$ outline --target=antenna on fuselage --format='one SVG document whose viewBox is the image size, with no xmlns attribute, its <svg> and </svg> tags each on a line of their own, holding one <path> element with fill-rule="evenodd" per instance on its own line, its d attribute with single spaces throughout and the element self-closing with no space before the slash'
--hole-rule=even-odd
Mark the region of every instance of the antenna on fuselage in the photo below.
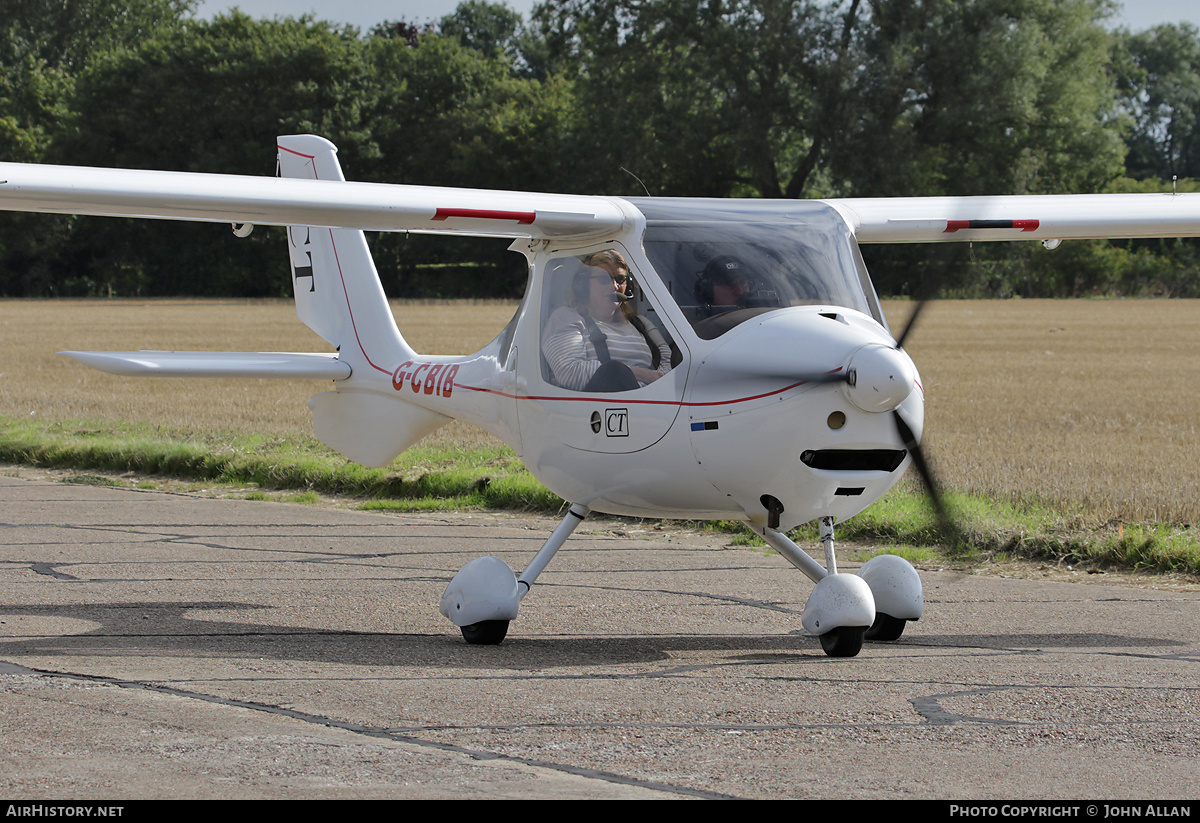
<svg viewBox="0 0 1200 823">
<path fill-rule="evenodd" d="M 651 197 L 651 195 L 643 181 L 635 174 L 629 170 L 622 166 L 620 170 L 628 174 L 636 180 L 642 187 L 645 192 L 647 197 Z"/>
</svg>

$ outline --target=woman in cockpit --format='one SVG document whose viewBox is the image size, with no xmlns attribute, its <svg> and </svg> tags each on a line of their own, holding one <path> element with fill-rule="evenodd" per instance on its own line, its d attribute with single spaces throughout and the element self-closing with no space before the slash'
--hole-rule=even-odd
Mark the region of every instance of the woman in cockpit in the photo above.
<svg viewBox="0 0 1200 823">
<path fill-rule="evenodd" d="M 631 302 L 632 286 L 628 265 L 619 253 L 609 250 L 587 256 L 574 276 L 569 305 L 560 307 L 551 315 L 543 332 L 542 348 L 556 383 L 563 388 L 579 391 L 610 392 L 631 390 L 647 385 L 667 373 L 671 367 L 671 348 L 659 334 L 650 334 L 648 325 L 636 315 Z"/>
</svg>

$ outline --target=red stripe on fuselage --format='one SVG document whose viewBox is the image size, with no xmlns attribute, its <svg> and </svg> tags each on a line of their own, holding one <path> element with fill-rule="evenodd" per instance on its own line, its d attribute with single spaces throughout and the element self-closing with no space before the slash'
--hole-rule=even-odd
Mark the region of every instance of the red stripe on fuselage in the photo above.
<svg viewBox="0 0 1200 823">
<path fill-rule="evenodd" d="M 618 396 L 621 404 L 656 405 L 666 405 L 682 407 L 705 407 L 737 404 L 776 395 L 805 384 L 809 381 L 800 381 L 777 390 L 756 395 L 727 400 L 703 402 L 690 402 L 678 400 L 643 400 L 620 397 L 616 394 L 595 396 L 555 396 L 517 395 L 486 388 L 459 384 L 455 388 L 494 394 L 511 399 L 520 400 L 607 403 Z"/>
</svg>

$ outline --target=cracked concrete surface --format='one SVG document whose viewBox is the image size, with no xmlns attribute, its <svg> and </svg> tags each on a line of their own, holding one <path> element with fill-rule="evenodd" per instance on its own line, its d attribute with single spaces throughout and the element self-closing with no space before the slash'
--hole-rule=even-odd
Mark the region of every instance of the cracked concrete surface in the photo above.
<svg viewBox="0 0 1200 823">
<path fill-rule="evenodd" d="M 1186 798 L 1196 796 L 1200 737 L 1200 596 L 1195 587 L 1064 580 L 1015 579 L 922 568 L 927 615 L 894 644 L 868 644 L 856 659 L 832 660 L 799 627 L 799 613 L 812 586 L 780 558 L 727 544 L 724 536 L 585 525 L 540 578 L 503 646 L 469 648 L 436 609 L 442 591 L 457 569 L 474 557 L 490 553 L 521 569 L 556 523 L 552 519 L 488 513 L 397 515 L 2 478 L 0 623 L 0 793 L 28 798 L 285 797 L 624 797 L 1071 798 Z"/>
</svg>

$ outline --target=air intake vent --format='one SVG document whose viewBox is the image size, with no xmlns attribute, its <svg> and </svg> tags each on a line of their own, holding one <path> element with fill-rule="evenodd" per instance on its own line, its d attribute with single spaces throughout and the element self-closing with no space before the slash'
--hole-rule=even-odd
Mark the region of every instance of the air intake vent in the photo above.
<svg viewBox="0 0 1200 823">
<path fill-rule="evenodd" d="M 802 453 L 800 459 L 806 465 L 815 469 L 839 471 L 870 471 L 891 472 L 896 470 L 906 457 L 907 450 L 865 450 L 827 449 L 825 450 L 807 450 Z"/>
</svg>

